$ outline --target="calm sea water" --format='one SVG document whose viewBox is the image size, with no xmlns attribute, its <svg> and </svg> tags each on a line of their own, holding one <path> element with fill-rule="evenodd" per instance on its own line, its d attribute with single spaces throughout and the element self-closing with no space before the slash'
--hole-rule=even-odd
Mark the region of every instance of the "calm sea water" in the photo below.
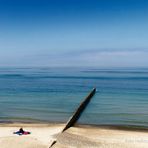
<svg viewBox="0 0 148 148">
<path fill-rule="evenodd" d="M 90 124 L 98 124 L 127 125 L 148 126 L 148 69 L 106 69 L 76 68 L 72 69 L 64 68 L 0 68 L 0 122 L 9 122 L 20 121 L 29 122 L 27 121 L 36 122 L 66 122 L 78 106 L 79 104 L 93 87 L 97 87 L 97 92 L 95 96 L 92 100 L 87 108 L 80 118 L 79 123 Z"/>
</svg>

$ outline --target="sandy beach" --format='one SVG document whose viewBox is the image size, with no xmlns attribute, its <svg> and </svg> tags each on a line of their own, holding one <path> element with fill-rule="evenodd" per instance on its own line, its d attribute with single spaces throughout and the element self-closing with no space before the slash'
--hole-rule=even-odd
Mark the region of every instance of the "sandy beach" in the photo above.
<svg viewBox="0 0 148 148">
<path fill-rule="evenodd" d="M 39 148 L 48 148 L 53 139 L 53 135 L 58 134 L 61 130 L 63 127 L 63 125 L 61 124 L 53 125 L 55 124 L 1 124 L 0 127 L 0 147 L 3 148 Z M 25 131 L 29 131 L 32 133 L 29 135 L 25 135 L 21 136 L 13 134 L 13 132 L 18 131 L 20 127 L 23 127 Z"/>
<path fill-rule="evenodd" d="M 148 132 L 143 130 L 136 130 L 116 129 L 103 127 L 99 127 L 87 126 L 86 125 L 77 127 L 73 127 L 67 130 L 63 133 L 62 134 L 60 133 L 62 129 L 64 126 L 64 124 L 18 124 L 14 123 L 16 124 L 1 124 L 0 127 L 0 147 L 3 148 L 48 148 L 52 142 L 52 141 L 57 140 L 56 144 L 52 147 L 57 148 L 70 148 L 88 147 L 88 148 L 92 147 L 97 148 L 97 147 L 104 148 L 120 148 L 118 147 L 125 148 L 147 148 L 148 146 Z M 31 132 L 31 134 L 29 135 L 17 136 L 19 135 L 15 135 L 12 133 L 16 131 L 21 127 L 23 127 L 25 131 L 26 130 Z"/>
</svg>

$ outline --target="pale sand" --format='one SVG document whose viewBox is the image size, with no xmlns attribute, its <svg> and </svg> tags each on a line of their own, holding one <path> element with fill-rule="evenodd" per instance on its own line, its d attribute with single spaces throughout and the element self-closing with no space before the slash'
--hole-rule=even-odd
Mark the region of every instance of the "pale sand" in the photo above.
<svg viewBox="0 0 148 148">
<path fill-rule="evenodd" d="M 26 124 L 0 124 L 0 148 L 48 148 L 49 146 L 52 142 L 54 140 L 53 135 L 58 134 L 62 129 L 64 125 L 62 124 Z M 26 135 L 20 136 L 13 134 L 13 132 L 18 131 L 20 127 L 24 127 L 22 128 L 26 131 L 30 131 L 31 133 L 30 135 Z"/>
<path fill-rule="evenodd" d="M 109 128 L 97 127 L 84 126 L 82 127 L 73 127 L 69 129 L 65 132 L 57 137 L 58 141 L 55 145 L 55 147 L 68 148 L 78 147 L 79 148 L 83 147 L 86 148 L 129 148 L 148 148 L 148 130 L 147 132 L 143 130 L 144 131 L 137 131 L 131 130 L 133 131 L 122 129 L 113 129 Z"/>
<path fill-rule="evenodd" d="M 55 148 L 97 148 L 95 147 L 102 148 L 148 148 L 148 132 L 146 131 L 133 131 L 122 129 L 112 129 L 100 127 L 85 126 L 77 127 L 73 127 L 61 134 L 62 133 L 60 133 L 65 124 L 10 124 L 6 124 L 2 125 L 1 123 L 0 128 L 0 148 L 48 148 L 54 139 L 57 139 L 57 143 L 52 147 Z M 32 135 L 28 135 L 22 136 L 14 135 L 13 132 L 18 130 L 20 127 L 24 127 L 24 130 L 30 131 Z"/>
</svg>

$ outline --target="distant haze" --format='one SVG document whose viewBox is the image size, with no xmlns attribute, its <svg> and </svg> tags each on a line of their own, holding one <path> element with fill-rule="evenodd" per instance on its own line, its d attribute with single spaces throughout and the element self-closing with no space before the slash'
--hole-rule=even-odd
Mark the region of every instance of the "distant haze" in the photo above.
<svg viewBox="0 0 148 148">
<path fill-rule="evenodd" d="M 14 67 L 48 66 L 51 67 L 57 66 L 80 67 L 78 66 L 109 67 L 147 67 L 148 59 L 148 17 L 148 0 L 20 0 L 1 0 L 0 3 L 0 67 Z"/>
</svg>

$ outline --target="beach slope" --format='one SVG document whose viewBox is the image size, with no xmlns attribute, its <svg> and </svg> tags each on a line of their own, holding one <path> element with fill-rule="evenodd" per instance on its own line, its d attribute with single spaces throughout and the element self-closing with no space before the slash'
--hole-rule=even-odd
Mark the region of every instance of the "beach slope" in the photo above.
<svg viewBox="0 0 148 148">
<path fill-rule="evenodd" d="M 105 127 L 83 126 L 74 127 L 70 128 L 63 133 L 61 133 L 62 130 L 64 126 L 63 124 L 2 124 L 4 125 L 0 125 L 0 147 L 5 148 L 48 148 L 52 141 L 56 139 L 57 143 L 52 147 L 55 148 L 79 148 L 77 147 L 86 148 L 98 148 L 96 147 L 103 148 L 147 148 L 148 146 L 148 132 L 143 130 L 118 129 Z M 31 132 L 31 134 L 22 136 L 14 135 L 13 132 L 18 130 L 21 126 L 22 127 L 26 130 Z"/>
</svg>

